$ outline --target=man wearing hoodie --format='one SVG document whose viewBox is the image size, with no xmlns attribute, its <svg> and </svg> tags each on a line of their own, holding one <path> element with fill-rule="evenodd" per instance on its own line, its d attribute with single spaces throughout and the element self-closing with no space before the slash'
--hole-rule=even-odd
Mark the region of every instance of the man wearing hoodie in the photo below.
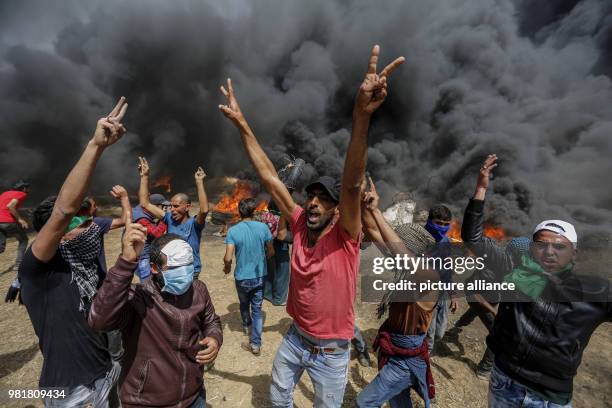
<svg viewBox="0 0 612 408">
<path fill-rule="evenodd" d="M 139 256 L 146 240 L 146 227 L 133 223 L 128 225 L 123 240 L 122 252 L 115 265 L 109 272 L 92 305 L 88 320 L 91 327 L 98 331 L 121 330 L 125 351 L 123 367 L 119 382 L 122 407 L 178 407 L 203 408 L 207 405 L 203 379 L 203 366 L 215 360 L 223 340 L 220 319 L 216 314 L 206 286 L 203 282 L 194 279 L 194 254 L 190 245 L 177 234 L 167 234 L 154 240 L 150 246 L 151 278 L 140 284 L 133 285 L 132 280 Z"/>
</svg>

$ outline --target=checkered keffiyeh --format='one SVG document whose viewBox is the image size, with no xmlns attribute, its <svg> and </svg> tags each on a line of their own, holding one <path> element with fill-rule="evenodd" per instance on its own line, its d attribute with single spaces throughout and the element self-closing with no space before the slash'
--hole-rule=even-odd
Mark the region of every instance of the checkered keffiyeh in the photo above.
<svg viewBox="0 0 612 408">
<path fill-rule="evenodd" d="M 60 243 L 59 247 L 62 258 L 69 264 L 72 274 L 71 283 L 76 283 L 80 294 L 80 303 L 79 310 L 86 313 L 96 293 L 99 279 L 98 270 L 98 257 L 102 246 L 101 229 L 97 224 L 92 222 L 90 226 L 83 232 L 70 240 Z"/>
</svg>

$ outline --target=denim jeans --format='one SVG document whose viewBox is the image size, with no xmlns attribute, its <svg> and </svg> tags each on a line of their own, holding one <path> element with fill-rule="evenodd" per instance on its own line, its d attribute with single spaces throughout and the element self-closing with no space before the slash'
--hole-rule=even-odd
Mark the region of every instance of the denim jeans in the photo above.
<svg viewBox="0 0 612 408">
<path fill-rule="evenodd" d="M 433 310 L 432 316 L 432 320 L 427 332 L 428 349 L 430 354 L 433 352 L 435 341 L 442 339 L 446 331 L 448 320 L 450 301 L 448 296 L 446 293 L 442 293 L 436 305 Z"/>
<path fill-rule="evenodd" d="M 319 353 L 313 354 L 305 347 L 297 333 L 296 328 L 292 325 L 284 337 L 275 357 L 272 369 L 272 380 L 270 388 L 270 398 L 273 407 L 293 407 L 293 391 L 305 369 L 313 384 L 315 392 L 314 408 L 324 408 L 341 407 L 348 376 L 348 368 L 350 356 L 350 342 L 342 340 L 318 340 L 318 346 L 325 347 L 331 343 L 339 344 L 347 349 L 337 354 Z"/>
<path fill-rule="evenodd" d="M 552 403 L 544 400 L 536 395 L 519 383 L 510 378 L 494 364 L 490 377 L 488 399 L 488 408 L 571 408 L 572 404 L 561 405 Z"/>
<path fill-rule="evenodd" d="M 61 408 L 71 408 L 92 406 L 96 408 L 110 408 L 119 407 L 120 405 L 111 404 L 110 401 L 119 401 L 117 396 L 110 397 L 111 392 L 117 392 L 116 384 L 120 376 L 121 368 L 117 362 L 113 362 L 112 368 L 105 376 L 98 379 L 90 384 L 77 386 L 67 390 L 66 394 L 64 398 L 52 399 L 46 398 L 44 401 L 44 407 Z"/>
<path fill-rule="evenodd" d="M 264 292 L 264 298 L 276 306 L 285 304 L 287 300 L 290 274 L 290 267 L 289 244 L 275 239 L 273 242 L 275 255 L 267 261 L 267 276 L 265 277 Z"/>
<path fill-rule="evenodd" d="M 251 330 L 250 343 L 256 346 L 261 346 L 261 338 L 263 327 L 262 305 L 263 301 L 263 277 L 254 279 L 236 280 L 235 282 L 240 305 L 240 312 L 243 326 L 246 327 L 252 326 Z"/>
<path fill-rule="evenodd" d="M 16 222 L 12 223 L 0 223 L 0 253 L 4 253 L 6 246 L 6 242 L 7 238 L 11 236 L 15 237 L 18 241 L 18 245 L 15 263 L 14 271 L 17 272 L 21 263 L 24 254 L 27 248 L 28 240 L 26 231 L 22 228 L 20 224 Z"/>
<path fill-rule="evenodd" d="M 188 408 L 206 408 L 206 393 L 204 388 L 202 388 L 197 398 Z"/>
</svg>

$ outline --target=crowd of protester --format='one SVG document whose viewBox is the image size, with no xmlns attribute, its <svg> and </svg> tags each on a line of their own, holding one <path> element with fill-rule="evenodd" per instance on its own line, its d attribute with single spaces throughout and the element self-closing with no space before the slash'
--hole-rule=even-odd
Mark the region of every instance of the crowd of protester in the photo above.
<svg viewBox="0 0 612 408">
<path fill-rule="evenodd" d="M 202 269 L 201 238 L 209 208 L 204 181 L 207 175 L 199 166 L 194 175 L 199 210 L 192 216 L 190 195 L 181 192 L 169 198 L 149 192 L 150 165 L 144 157 L 139 157 L 139 204 L 132 209 L 126 189 L 116 184 L 110 192 L 121 203 L 122 213 L 118 218 L 98 217 L 95 199 L 86 196 L 100 157 L 127 132 L 122 122 L 128 106 L 122 97 L 112 111 L 98 121 L 93 135 L 56 195 L 46 198 L 33 210 L 32 223 L 37 235 L 28 248 L 27 219 L 19 210 L 31 186 L 22 180 L 0 196 L 0 252 L 4 251 L 7 237 L 16 237 L 19 243 L 15 265 L 18 274 L 8 290 L 6 301 L 20 300 L 26 307 L 44 359 L 39 386 L 66 389 L 65 398 L 43 400 L 48 407 L 206 407 L 203 372 L 212 366 L 224 341 L 222 326 L 206 284 L 198 278 Z M 307 198 L 300 205 L 294 200 L 293 187 L 284 185 L 242 112 L 230 79 L 220 89 L 227 101 L 218 108 L 236 128 L 247 155 L 271 200 L 269 217 L 255 219 L 256 201 L 246 198 L 239 203 L 240 221 L 229 228 L 225 239 L 224 274 L 233 273 L 245 340 L 241 347 L 253 355 L 261 354 L 263 325 L 262 304 L 266 298 L 275 306 L 285 305 L 292 322 L 277 350 L 270 372 L 269 403 L 275 407 L 292 407 L 294 390 L 305 370 L 313 382 L 315 407 L 340 407 L 344 400 L 352 342 L 364 367 L 371 364 L 367 345 L 355 321 L 355 304 L 363 240 L 374 243 L 383 254 L 448 256 L 448 233 L 453 217 L 449 208 L 441 204 L 431 207 L 426 224 L 404 224 L 394 229 L 383 216 L 374 182 L 366 179 L 368 129 L 372 115 L 387 98 L 389 75 L 405 61 L 401 56 L 378 72 L 379 46 L 375 46 L 354 103 L 352 129 L 341 180 L 324 174 L 303 188 Z M 608 301 L 560 301 L 560 296 L 602 286 L 609 300 L 609 284 L 574 274 L 578 237 L 574 225 L 562 220 L 544 220 L 535 227 L 531 236 L 515 238 L 506 246 L 483 235 L 485 198 L 498 156 L 489 154 L 479 172 L 476 189 L 464 213 L 461 236 L 472 256 L 485 256 L 488 268 L 472 278 L 514 282 L 519 292 L 514 301 L 501 301 L 495 294 L 467 293 L 469 308 L 450 329 L 458 333 L 478 316 L 488 329 L 487 347 L 476 374 L 489 380 L 489 407 L 571 407 L 573 381 L 592 333 L 599 325 L 612 319 L 612 309 Z M 455 292 L 427 293 L 415 300 L 397 299 L 392 291 L 383 295 L 378 314 L 385 317 L 372 346 L 377 353 L 378 374 L 357 396 L 358 407 L 410 407 L 416 395 L 429 408 L 436 396 L 430 358 L 447 329 L 448 313 L 456 310 Z M 103 236 L 114 228 L 124 228 L 120 256 L 107 271 Z M 411 276 L 416 282 L 453 280 L 453 270 L 421 268 Z"/>
</svg>

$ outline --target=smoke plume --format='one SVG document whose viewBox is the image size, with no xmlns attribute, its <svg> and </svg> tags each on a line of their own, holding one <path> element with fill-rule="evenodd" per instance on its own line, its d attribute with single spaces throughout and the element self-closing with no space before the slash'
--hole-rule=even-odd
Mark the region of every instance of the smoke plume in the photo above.
<svg viewBox="0 0 612 408">
<path fill-rule="evenodd" d="M 136 162 L 138 154 L 149 157 L 154 175 L 170 174 L 176 187 L 190 189 L 196 167 L 201 164 L 211 176 L 244 174 L 249 167 L 236 131 L 216 109 L 222 99 L 218 87 L 230 75 L 244 114 L 279 168 L 289 156 L 302 157 L 309 165 L 304 174 L 308 179 L 319 174 L 340 175 L 349 135 L 353 97 L 365 71 L 371 45 L 381 44 L 381 65 L 402 54 L 408 61 L 390 78 L 388 99 L 375 115 L 370 131 L 368 167 L 387 205 L 395 191 L 410 191 L 421 205 L 444 201 L 459 214 L 473 191 L 477 171 L 488 153 L 497 153 L 501 160 L 487 198 L 490 219 L 522 234 L 543 218 L 562 218 L 578 223 L 579 232 L 612 231 L 612 191 L 608 177 L 612 172 L 612 3 L 602 0 L 566 0 L 539 2 L 525 0 L 411 1 L 244 1 L 154 0 L 56 1 L 51 8 L 46 1 L 14 0 L 0 4 L 0 136 L 0 182 L 5 185 L 18 178 L 30 179 L 37 196 L 55 193 L 93 131 L 97 119 L 107 113 L 121 94 L 126 96 L 130 105 L 126 120 L 129 134 L 105 153 L 95 177 L 93 192 L 105 191 L 118 182 L 134 191 L 138 181 Z"/>
</svg>

